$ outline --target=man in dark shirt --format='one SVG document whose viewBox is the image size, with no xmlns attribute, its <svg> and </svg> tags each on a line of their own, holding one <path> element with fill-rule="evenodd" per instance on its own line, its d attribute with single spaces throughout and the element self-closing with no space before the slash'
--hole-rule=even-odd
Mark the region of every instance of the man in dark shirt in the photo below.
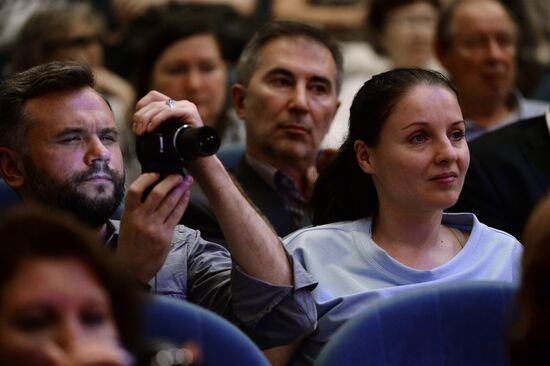
<svg viewBox="0 0 550 366">
<path fill-rule="evenodd" d="M 270 222 L 281 237 L 310 223 L 307 204 L 307 198 L 316 177 L 316 161 L 321 141 L 327 132 L 339 105 L 337 96 L 341 85 L 342 57 L 338 44 L 324 31 L 302 23 L 278 21 L 267 23 L 251 39 L 241 54 L 237 67 L 237 81 L 232 90 L 232 97 L 235 110 L 246 126 L 246 147 L 244 156 L 234 171 L 234 176 L 244 192 Z M 184 217 L 184 223 L 198 227 L 209 238 L 216 241 L 224 240 L 205 202 L 197 199 Z"/>
<path fill-rule="evenodd" d="M 483 223 L 507 232 L 521 239 L 526 221 L 535 205 L 548 191 L 550 187 L 550 134 L 548 120 L 548 114 L 518 122 L 482 136 L 469 143 L 471 158 L 463 189 L 458 201 L 451 211 L 458 212 L 473 212 Z"/>
</svg>

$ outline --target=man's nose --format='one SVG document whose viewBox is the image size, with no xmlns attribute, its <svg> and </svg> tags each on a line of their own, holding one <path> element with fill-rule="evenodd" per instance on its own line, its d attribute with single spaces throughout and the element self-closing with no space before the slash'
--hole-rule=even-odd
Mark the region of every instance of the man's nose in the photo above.
<svg viewBox="0 0 550 366">
<path fill-rule="evenodd" d="M 92 164 L 95 160 L 109 161 L 111 155 L 110 151 L 104 144 L 98 136 L 94 136 L 89 139 L 87 144 L 86 163 L 88 165 Z"/>
<path fill-rule="evenodd" d="M 294 111 L 302 113 L 305 113 L 309 111 L 308 98 L 307 93 L 307 89 L 306 85 L 298 84 L 293 88 L 290 98 L 289 103 L 289 108 Z"/>
<path fill-rule="evenodd" d="M 490 59 L 495 60 L 501 59 L 503 56 L 505 51 L 504 50 L 502 45 L 495 39 L 491 39 L 488 41 L 487 48 L 487 55 L 488 55 Z"/>
</svg>

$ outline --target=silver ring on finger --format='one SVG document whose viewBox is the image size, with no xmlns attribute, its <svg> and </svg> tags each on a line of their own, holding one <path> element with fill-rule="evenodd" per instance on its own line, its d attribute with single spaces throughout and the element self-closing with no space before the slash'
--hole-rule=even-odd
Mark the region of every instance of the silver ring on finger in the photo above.
<svg viewBox="0 0 550 366">
<path fill-rule="evenodd" d="M 172 99 L 167 99 L 169 100 L 166 100 L 165 104 L 171 109 L 175 109 L 176 107 L 176 101 Z"/>
</svg>

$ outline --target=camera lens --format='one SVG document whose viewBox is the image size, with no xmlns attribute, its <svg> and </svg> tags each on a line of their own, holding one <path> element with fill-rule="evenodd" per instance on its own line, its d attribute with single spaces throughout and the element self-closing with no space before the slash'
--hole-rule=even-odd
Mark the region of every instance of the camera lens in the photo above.
<svg viewBox="0 0 550 366">
<path fill-rule="evenodd" d="M 195 127 L 188 125 L 183 125 L 178 121 L 167 121 L 153 131 L 137 137 L 136 144 L 136 151 L 138 159 L 142 167 L 142 172 L 156 172 L 164 176 L 175 173 L 179 174 L 183 174 L 183 163 L 195 160 L 199 158 L 215 154 L 220 146 L 220 139 L 215 129 L 209 126 Z"/>
<path fill-rule="evenodd" d="M 190 127 L 187 125 L 183 125 L 176 130 L 174 136 L 174 146 L 179 156 L 186 161 L 192 161 L 202 157 L 211 155 L 216 153 L 220 145 L 220 141 L 216 131 L 211 126 L 205 126 L 197 128 Z"/>
</svg>

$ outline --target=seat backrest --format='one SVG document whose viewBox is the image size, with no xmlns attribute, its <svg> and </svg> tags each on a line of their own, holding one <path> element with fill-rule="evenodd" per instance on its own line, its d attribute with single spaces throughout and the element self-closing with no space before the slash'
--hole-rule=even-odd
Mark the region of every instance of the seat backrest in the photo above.
<svg viewBox="0 0 550 366">
<path fill-rule="evenodd" d="M 144 299 L 141 313 L 142 319 L 142 336 L 145 341 L 161 341 L 180 346 L 187 342 L 194 342 L 201 350 L 201 365 L 242 365 L 265 366 L 270 365 L 260 350 L 245 334 L 232 324 L 223 318 L 212 312 L 195 305 L 179 300 L 162 296 L 149 295 Z"/>
<path fill-rule="evenodd" d="M 316 365 L 325 366 L 331 365 L 420 366 L 501 366 L 510 366 L 506 352 L 506 332 L 513 314 L 516 287 L 509 283 L 493 281 L 477 281 L 433 286 L 419 289 L 378 302 L 363 313 L 347 322 L 331 339 L 323 349 L 317 360 Z"/>
<path fill-rule="evenodd" d="M 236 168 L 245 151 L 245 144 L 229 144 L 231 145 L 222 146 L 216 154 L 226 169 L 231 172 Z"/>
<path fill-rule="evenodd" d="M 17 203 L 19 203 L 22 201 L 20 199 L 12 188 L 8 186 L 2 178 L 0 178 L 0 211 L 1 211 Z"/>
</svg>

